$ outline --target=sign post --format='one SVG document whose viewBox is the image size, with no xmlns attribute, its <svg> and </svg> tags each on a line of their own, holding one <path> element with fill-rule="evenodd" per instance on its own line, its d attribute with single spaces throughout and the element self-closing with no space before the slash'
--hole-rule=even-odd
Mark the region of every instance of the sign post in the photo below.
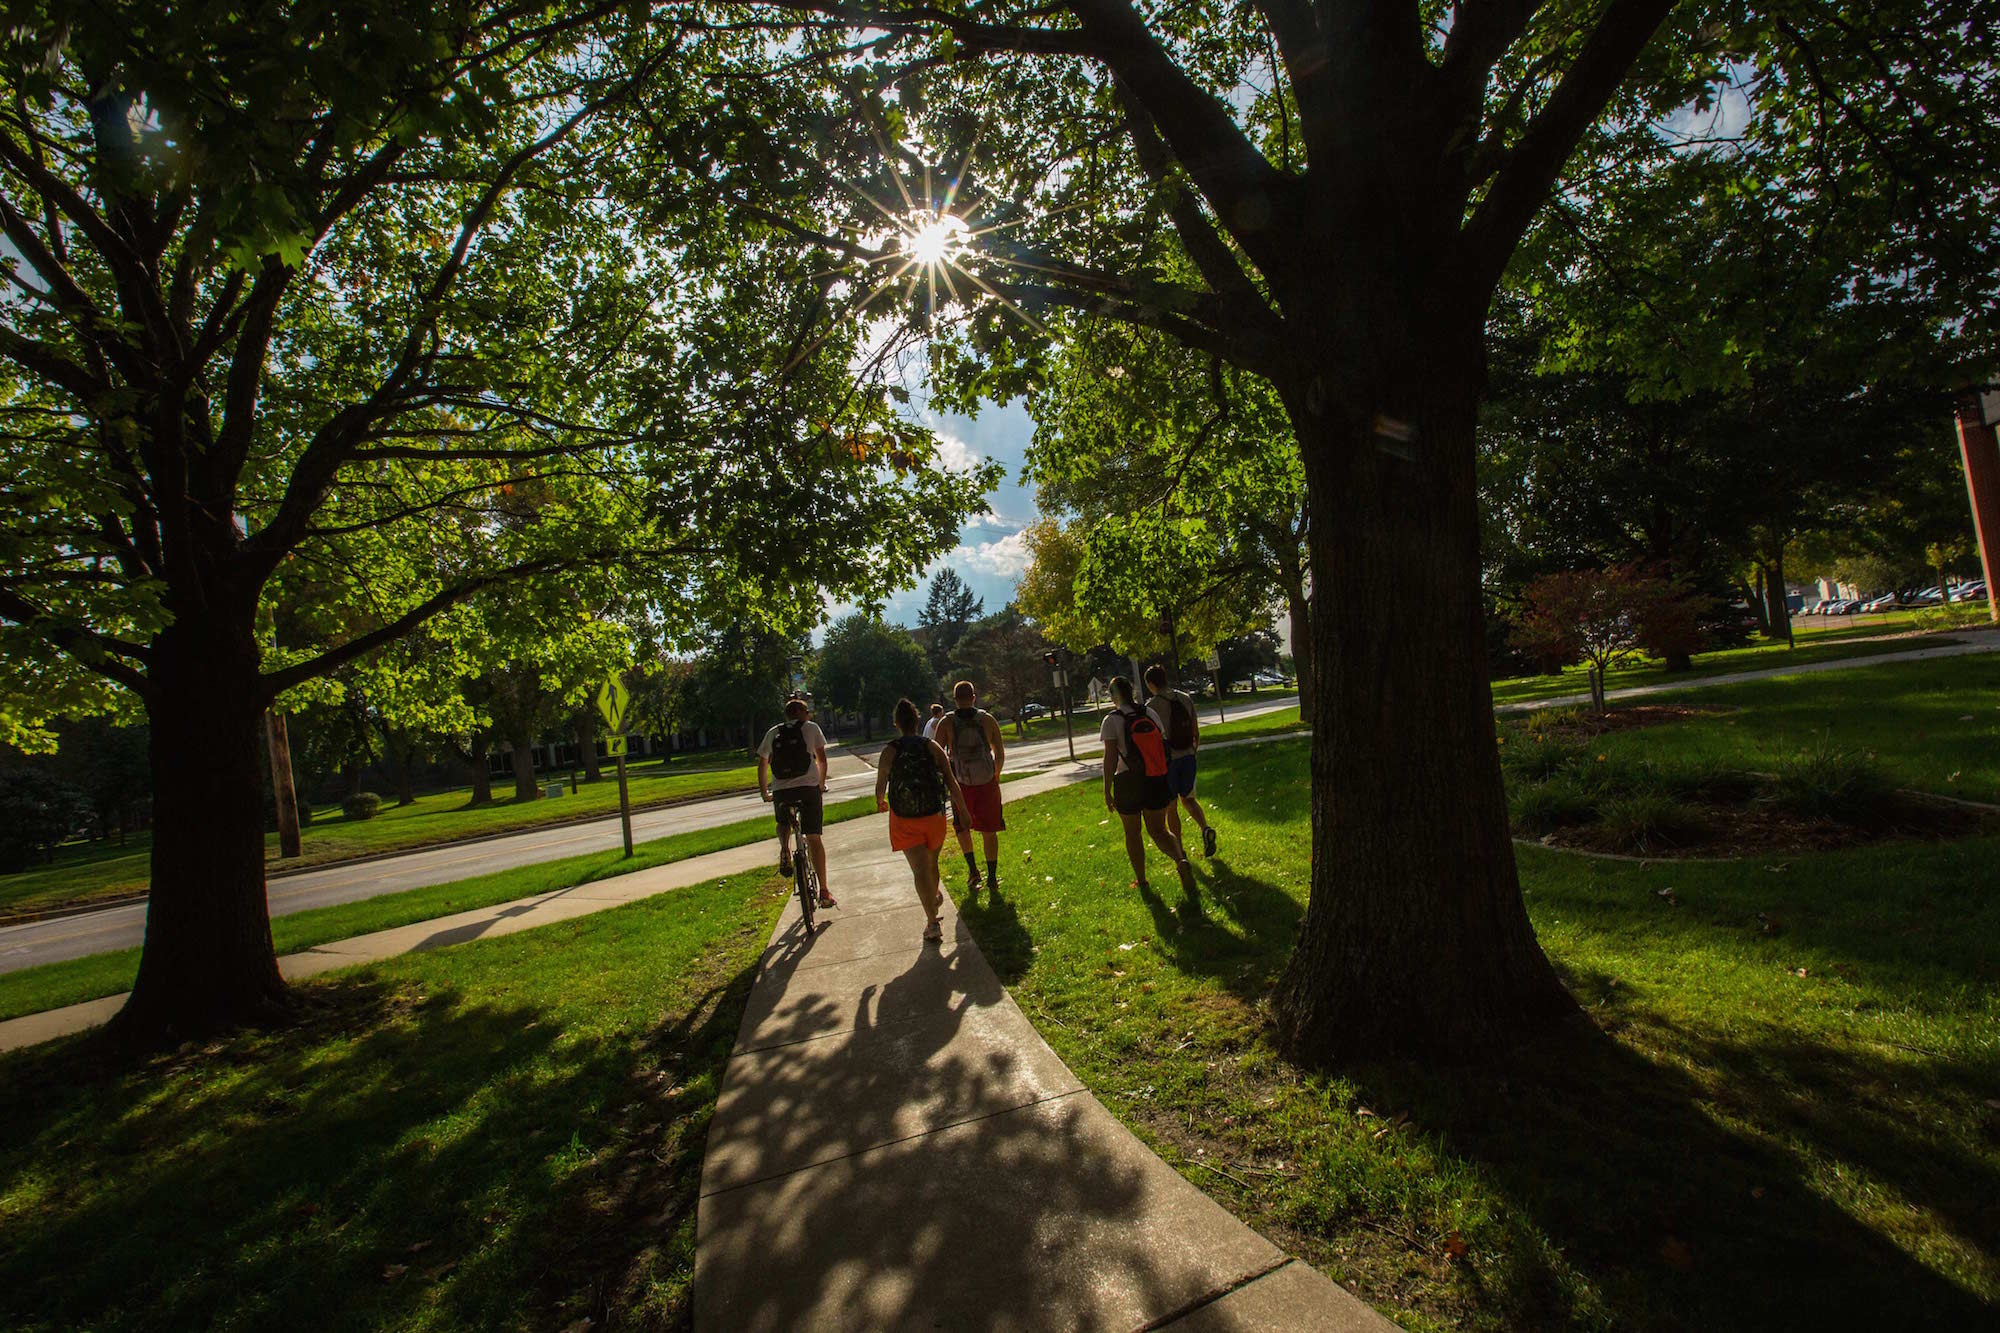
<svg viewBox="0 0 2000 1333">
<path fill-rule="evenodd" d="M 629 710 L 630 693 L 620 674 L 614 672 L 600 686 L 596 700 L 598 708 L 607 725 L 607 753 L 616 759 L 624 856 L 630 858 L 633 854 L 633 839 L 626 772 L 627 739 L 624 733 L 623 723 Z"/>
</svg>

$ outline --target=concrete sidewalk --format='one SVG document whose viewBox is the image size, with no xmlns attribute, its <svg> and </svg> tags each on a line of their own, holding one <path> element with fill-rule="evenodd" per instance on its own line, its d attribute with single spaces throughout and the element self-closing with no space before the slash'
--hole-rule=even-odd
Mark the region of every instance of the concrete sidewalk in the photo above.
<svg viewBox="0 0 2000 1333">
<path fill-rule="evenodd" d="M 1019 1011 L 947 901 L 943 945 L 922 943 L 923 918 L 903 856 L 890 852 L 879 820 L 829 831 L 833 886 L 842 903 L 806 941 L 792 900 L 767 946 L 709 1130 L 699 1206 L 694 1318 L 697 1330 L 866 1329 L 1392 1329 L 1360 1300 L 1253 1232 L 1154 1155 L 1087 1092 Z M 1009 801 L 1098 773 L 1082 767 L 1009 786 Z"/>
</svg>

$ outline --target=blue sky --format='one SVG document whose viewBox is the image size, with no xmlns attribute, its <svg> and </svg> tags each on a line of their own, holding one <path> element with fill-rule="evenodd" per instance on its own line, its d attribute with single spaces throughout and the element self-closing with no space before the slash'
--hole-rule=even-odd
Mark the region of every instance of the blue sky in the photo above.
<svg viewBox="0 0 2000 1333">
<path fill-rule="evenodd" d="M 946 462 L 962 467 L 987 459 L 998 461 L 1007 471 L 1001 485 L 988 495 L 988 509 L 961 528 L 958 547 L 934 563 L 918 586 L 890 597 L 884 617 L 890 622 L 913 626 L 923 605 L 930 575 L 945 566 L 953 567 L 984 602 L 987 613 L 998 611 L 1009 601 L 1028 558 L 1018 534 L 1038 516 L 1032 491 L 1020 483 L 1020 471 L 1034 423 L 1019 401 L 1005 406 L 988 405 L 976 418 L 920 410 L 919 419 L 938 433 Z"/>
</svg>

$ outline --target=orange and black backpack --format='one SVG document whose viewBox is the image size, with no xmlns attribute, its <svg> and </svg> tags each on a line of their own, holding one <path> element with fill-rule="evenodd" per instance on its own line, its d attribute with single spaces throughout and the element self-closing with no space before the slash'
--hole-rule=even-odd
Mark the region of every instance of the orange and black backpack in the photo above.
<svg viewBox="0 0 2000 1333">
<path fill-rule="evenodd" d="M 1146 711 L 1135 706 L 1131 711 L 1121 710 L 1124 729 L 1123 758 L 1128 771 L 1141 772 L 1148 777 L 1165 777 L 1168 766 L 1165 742 L 1158 726 Z"/>
</svg>

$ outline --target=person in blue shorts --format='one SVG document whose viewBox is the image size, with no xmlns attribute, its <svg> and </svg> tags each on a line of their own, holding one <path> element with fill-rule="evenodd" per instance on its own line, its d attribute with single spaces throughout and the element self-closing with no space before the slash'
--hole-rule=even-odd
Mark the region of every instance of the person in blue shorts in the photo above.
<svg viewBox="0 0 2000 1333">
<path fill-rule="evenodd" d="M 1178 840 L 1181 835 L 1180 809 L 1184 809 L 1201 830 L 1204 855 L 1214 857 L 1217 847 L 1217 835 L 1195 795 L 1200 727 L 1198 713 L 1190 696 L 1169 686 L 1164 667 L 1156 664 L 1148 668 L 1144 677 L 1148 695 L 1147 708 L 1168 744 L 1168 784 L 1176 803 L 1169 808 L 1169 828 Z"/>
</svg>

